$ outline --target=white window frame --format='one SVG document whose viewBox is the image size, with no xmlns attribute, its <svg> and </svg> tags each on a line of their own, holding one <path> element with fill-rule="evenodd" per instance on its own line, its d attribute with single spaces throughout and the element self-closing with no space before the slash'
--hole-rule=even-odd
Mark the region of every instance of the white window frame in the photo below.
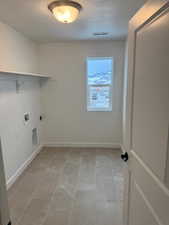
<svg viewBox="0 0 169 225">
<path fill-rule="evenodd" d="M 112 99 L 113 87 L 113 83 L 114 67 L 114 61 L 113 57 L 87 57 L 86 62 L 86 83 L 87 97 L 86 95 L 87 99 L 87 111 L 92 112 L 111 112 L 112 110 Z M 100 59 L 100 60 L 105 59 L 111 59 L 112 65 L 111 83 L 112 84 L 107 85 L 103 84 L 104 85 L 89 85 L 88 82 L 88 60 L 95 60 Z M 90 107 L 90 88 L 88 87 L 110 87 L 110 103 L 108 108 L 100 108 Z"/>
</svg>

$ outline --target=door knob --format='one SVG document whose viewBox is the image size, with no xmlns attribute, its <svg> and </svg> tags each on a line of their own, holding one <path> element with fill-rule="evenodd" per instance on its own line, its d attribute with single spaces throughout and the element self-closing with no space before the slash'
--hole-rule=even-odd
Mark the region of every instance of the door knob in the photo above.
<svg viewBox="0 0 169 225">
<path fill-rule="evenodd" d="M 121 159 L 125 162 L 127 162 L 129 158 L 128 153 L 126 152 L 122 154 L 121 155 Z"/>
</svg>

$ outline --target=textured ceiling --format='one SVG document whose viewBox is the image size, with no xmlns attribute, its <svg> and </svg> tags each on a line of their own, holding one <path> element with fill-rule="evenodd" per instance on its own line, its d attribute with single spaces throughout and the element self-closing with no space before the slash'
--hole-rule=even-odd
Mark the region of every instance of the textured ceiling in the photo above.
<svg viewBox="0 0 169 225">
<path fill-rule="evenodd" d="M 102 37 L 95 37 L 92 33 L 104 32 L 108 32 L 108 35 L 104 37 L 104 39 L 124 39 L 127 33 L 127 25 L 129 20 L 135 13 L 147 0 L 77 0 L 83 7 L 83 9 L 78 20 L 71 24 L 64 24 L 57 22 L 49 11 L 47 7 L 48 3 L 52 0 L 0 0 L 0 20 L 5 23 L 11 26 L 17 30 L 23 33 L 27 36 L 33 40 L 41 42 L 50 42 L 68 40 L 80 40 L 103 39 Z"/>
</svg>

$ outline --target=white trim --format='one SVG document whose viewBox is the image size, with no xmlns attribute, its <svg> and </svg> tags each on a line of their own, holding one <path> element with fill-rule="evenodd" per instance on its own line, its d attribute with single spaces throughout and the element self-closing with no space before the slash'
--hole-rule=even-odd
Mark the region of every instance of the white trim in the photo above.
<svg viewBox="0 0 169 225">
<path fill-rule="evenodd" d="M 84 148 L 117 148 L 115 149 L 119 148 L 120 150 L 121 146 L 120 143 L 90 143 L 74 142 L 46 142 L 42 145 L 45 147 L 72 147 L 77 148 L 75 147 Z"/>
<path fill-rule="evenodd" d="M 156 221 L 159 225 L 163 225 L 160 219 L 157 214 L 154 210 L 152 206 L 146 197 L 139 185 L 135 182 L 135 186 L 137 190 L 141 196 L 147 207 L 150 211 L 152 215 Z"/>
<path fill-rule="evenodd" d="M 112 112 L 112 106 L 108 108 L 97 108 L 87 107 L 87 112 Z"/>
<path fill-rule="evenodd" d="M 127 152 L 123 144 L 122 145 L 121 143 L 120 148 L 122 152 L 123 153 Z"/>
<path fill-rule="evenodd" d="M 16 181 L 21 175 L 29 165 L 34 159 L 41 150 L 42 150 L 43 146 L 44 145 L 40 145 L 31 155 L 19 168 L 15 173 L 14 175 L 9 178 L 6 185 L 7 185 L 7 189 L 9 189 Z"/>
<path fill-rule="evenodd" d="M 131 154 L 137 161 L 147 173 L 156 183 L 167 196 L 169 196 L 169 190 L 165 185 L 165 184 L 161 182 L 161 181 L 152 171 L 143 161 L 137 154 L 135 151 L 131 150 Z"/>
</svg>

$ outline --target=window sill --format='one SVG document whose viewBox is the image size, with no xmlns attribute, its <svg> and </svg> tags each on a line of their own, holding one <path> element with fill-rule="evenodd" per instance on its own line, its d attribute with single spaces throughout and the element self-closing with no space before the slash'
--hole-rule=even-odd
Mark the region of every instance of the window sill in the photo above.
<svg viewBox="0 0 169 225">
<path fill-rule="evenodd" d="M 103 109 L 99 108 L 101 109 L 92 108 L 88 108 L 87 111 L 90 112 L 112 112 L 112 108 L 108 109 Z"/>
</svg>

